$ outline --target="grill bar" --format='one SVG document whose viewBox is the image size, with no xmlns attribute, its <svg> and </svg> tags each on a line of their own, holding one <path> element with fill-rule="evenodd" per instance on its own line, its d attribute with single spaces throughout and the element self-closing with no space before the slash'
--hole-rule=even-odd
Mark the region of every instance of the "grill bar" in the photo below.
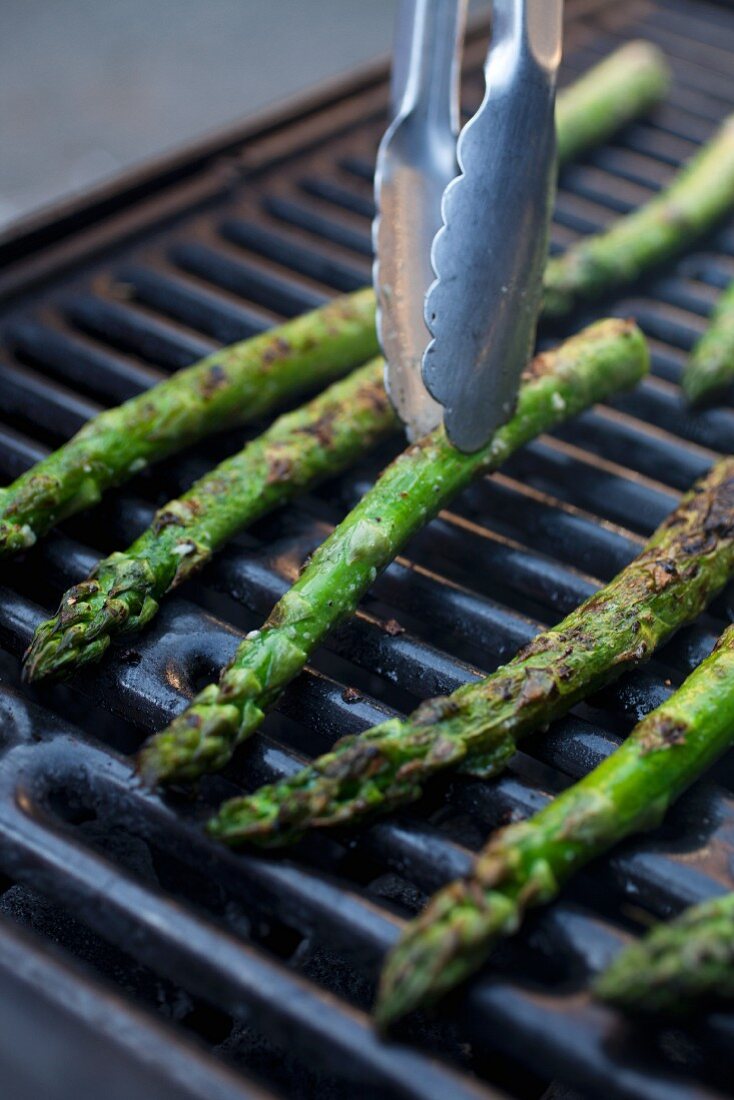
<svg viewBox="0 0 734 1100">
<path fill-rule="evenodd" d="M 724 227 L 692 254 L 615 302 L 573 319 L 573 329 L 605 311 L 636 317 L 653 341 L 653 375 L 642 387 L 524 449 L 500 475 L 475 485 L 416 540 L 378 582 L 356 619 L 339 630 L 284 697 L 259 736 L 223 775 L 204 779 L 196 798 L 155 797 L 137 788 L 127 757 L 146 734 L 166 723 L 268 610 L 307 556 L 362 493 L 399 442 L 241 536 L 183 596 L 168 599 L 150 630 L 116 647 L 110 659 L 66 688 L 19 689 L 15 661 L 65 586 L 83 576 L 101 554 L 132 541 L 156 506 L 242 442 L 242 432 L 215 440 L 144 475 L 127 493 L 72 521 L 4 571 L 0 602 L 2 754 L 0 758 L 0 865 L 11 880 L 31 886 L 159 973 L 298 1056 L 341 1096 L 358 1086 L 386 1096 L 537 1096 L 554 1077 L 597 1095 L 656 1098 L 733 1095 L 720 1065 L 734 1026 L 730 1015 L 707 1020 L 691 1034 L 642 1035 L 588 1000 L 587 980 L 639 926 L 642 909 L 661 916 L 734 884 L 734 778 L 728 761 L 677 805 L 664 829 L 603 859 L 502 953 L 442 1020 L 411 1036 L 418 1045 L 379 1043 L 365 1015 L 379 959 L 423 895 L 464 869 L 489 829 L 527 815 L 613 750 L 633 721 L 659 702 L 708 650 L 730 611 L 730 594 L 668 645 L 654 662 L 526 744 L 498 783 L 443 779 L 412 811 L 345 836 L 311 839 L 286 858 L 235 855 L 213 848 L 198 827 L 220 798 L 289 774 L 336 739 L 496 667 L 543 624 L 554 622 L 623 566 L 687 487 L 734 438 L 732 405 L 691 415 L 676 389 L 686 352 L 703 329 L 718 290 L 734 275 L 734 230 Z M 259 131 L 244 149 L 233 137 L 148 193 L 162 215 L 157 224 L 130 198 L 125 215 L 80 214 L 76 240 L 71 219 L 14 247 L 24 258 L 4 279 L 16 295 L 0 306 L 0 472 L 11 479 L 100 409 L 130 396 L 222 343 L 248 336 L 369 279 L 372 164 L 385 100 L 384 78 L 376 73 L 330 102 Z M 567 79 L 636 34 L 658 41 L 672 58 L 677 82 L 666 105 L 563 173 L 553 237 L 555 249 L 602 227 L 662 186 L 733 105 L 734 12 L 709 3 L 584 0 L 568 6 Z M 212 1049 L 199 1051 L 119 998 L 105 1010 L 108 1029 L 121 1020 L 143 1050 L 161 1052 L 157 1070 L 209 1095 L 259 1095 L 250 1072 L 226 1067 Z M 156 888 L 90 845 L 77 821 L 91 815 L 113 834 L 129 833 L 146 841 L 161 878 Z M 83 989 L 96 1007 L 101 995 L 64 962 L 58 989 Z M 23 936 L 16 949 L 50 975 L 45 952 Z M 271 1088 L 322 1091 L 302 1075 Z M 482 92 L 475 70 L 467 78 L 467 104 Z M 0 982 L 9 940 L 0 924 Z M 476 66 L 484 48 L 478 39 L 469 59 Z M 532 1049 L 532 1075 L 519 1071 Z M 20 294 L 31 275 L 39 289 Z"/>
<path fill-rule="evenodd" d="M 136 1010 L 111 991 L 55 957 L 6 921 L 0 927 L 0 1012 L 4 1036 L 12 1038 L 12 1061 L 4 1047 L 4 1080 L 12 1079 L 20 1090 L 13 1095 L 48 1095 L 62 1076 L 65 1097 L 94 1093 L 105 1080 L 105 1094 L 112 1100 L 127 1100 L 132 1095 L 146 1096 L 146 1100 L 166 1100 L 172 1093 L 184 1100 L 267 1100 L 273 1094 L 207 1058 L 193 1045 L 149 1017 Z M 43 1044 L 28 1039 L 43 1033 Z"/>
<path fill-rule="evenodd" d="M 443 1096 L 447 1087 L 460 1089 L 455 1095 L 483 1095 L 482 1091 L 461 1086 L 437 1067 L 432 1071 L 419 1056 L 409 1053 L 392 1046 L 386 1066 L 386 1050 L 357 1019 L 329 1012 L 329 1002 L 306 990 L 219 929 L 210 927 L 127 879 L 124 890 L 99 894 L 98 883 L 105 880 L 104 861 L 44 826 L 44 786 L 48 785 L 47 764 L 54 762 L 54 783 L 73 784 L 81 771 L 91 787 L 96 804 L 104 800 L 106 788 L 114 787 L 116 809 L 134 830 L 150 828 L 130 791 L 128 769 L 116 770 L 108 756 L 86 758 L 79 741 L 68 742 L 60 732 L 40 775 L 35 773 L 27 751 L 20 788 L 16 775 L 11 784 L 29 814 L 20 824 L 17 811 L 6 810 L 0 826 L 8 846 L 2 863 L 20 878 L 59 877 L 54 870 L 65 866 L 63 899 L 114 940 L 125 944 L 141 925 L 147 930 L 139 952 L 174 977 L 185 973 L 187 986 L 235 1011 L 242 1011 L 242 1000 L 270 1024 L 277 1038 L 285 1035 L 292 1047 L 304 1041 L 307 1054 L 315 1031 L 343 1074 L 376 1075 L 380 1083 L 397 1085 L 400 1095 Z M 341 893 L 338 906 L 332 890 L 311 881 L 295 909 L 298 917 L 309 898 L 312 921 L 315 898 L 321 934 L 343 938 L 345 946 L 363 957 L 383 953 L 398 932 L 393 919 L 368 905 L 344 927 Z M 576 1075 L 583 1072 L 585 1063 L 602 1049 L 598 1032 L 612 1029 L 611 1013 L 590 1007 L 578 994 L 553 1005 L 554 1018 L 562 1011 L 567 1029 L 555 1038 L 549 1057 L 559 1066 L 574 1065 Z M 508 1003 L 516 1016 L 509 1042 L 516 1045 L 549 1010 L 537 997 L 511 982 L 491 982 L 486 990 L 481 982 L 470 997 L 472 1013 L 481 1012 L 482 1026 L 488 1029 L 499 1014 L 506 1024 Z M 631 1064 L 613 1086 L 615 1096 L 690 1096 L 685 1085 L 663 1076 L 660 1065 Z M 197 836 L 182 834 L 176 840 L 191 867 L 211 857 L 196 850 L 206 847 Z M 288 900 L 287 868 L 276 888 L 279 901 Z M 236 862 L 237 878 L 245 870 L 250 859 Z M 164 831 L 171 841 L 178 830 L 170 824 Z M 597 1017 L 597 1027 L 589 1027 L 588 1016 Z M 695 1095 L 716 1095 L 701 1088 Z M 416 1092 L 406 1084 L 412 1077 Z M 454 860 L 451 871 L 462 865 Z M 222 864 L 232 860 L 224 854 Z"/>
</svg>

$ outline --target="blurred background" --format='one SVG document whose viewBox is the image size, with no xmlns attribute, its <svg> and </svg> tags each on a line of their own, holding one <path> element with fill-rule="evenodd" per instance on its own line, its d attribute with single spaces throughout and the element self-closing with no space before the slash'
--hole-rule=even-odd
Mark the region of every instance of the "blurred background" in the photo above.
<svg viewBox="0 0 734 1100">
<path fill-rule="evenodd" d="M 389 52 L 397 0 L 0 0 L 0 228 L 48 203 L 98 183 L 119 170 L 156 155 Z M 487 0 L 471 0 L 472 12 L 488 7 Z"/>
<path fill-rule="evenodd" d="M 390 46 L 396 0 L 71 0 L 0 0 L 0 228 L 49 202 L 93 184 L 130 165 L 157 154 L 387 52 Z"/>
</svg>

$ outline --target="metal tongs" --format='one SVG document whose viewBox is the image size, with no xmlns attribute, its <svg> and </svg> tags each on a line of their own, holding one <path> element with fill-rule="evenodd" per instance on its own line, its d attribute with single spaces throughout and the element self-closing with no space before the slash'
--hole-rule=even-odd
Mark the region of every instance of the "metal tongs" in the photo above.
<svg viewBox="0 0 734 1100">
<path fill-rule="evenodd" d="M 413 440 L 443 423 L 452 442 L 463 451 L 478 450 L 513 412 L 521 373 L 531 351 L 540 301 L 555 177 L 554 85 L 561 52 L 562 0 L 494 0 L 492 41 L 485 65 L 486 92 L 480 108 L 459 133 L 459 80 L 467 0 L 400 0 L 392 81 L 393 119 L 381 143 L 377 160 L 374 280 L 378 306 L 378 331 L 387 363 L 386 383 L 391 400 Z"/>
</svg>

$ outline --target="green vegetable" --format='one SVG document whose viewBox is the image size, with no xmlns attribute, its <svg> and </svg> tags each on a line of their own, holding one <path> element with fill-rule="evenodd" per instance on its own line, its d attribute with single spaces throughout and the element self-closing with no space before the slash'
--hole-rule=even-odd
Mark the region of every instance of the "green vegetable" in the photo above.
<svg viewBox="0 0 734 1100">
<path fill-rule="evenodd" d="M 29 547 L 60 520 L 98 502 L 106 490 L 125 481 L 141 469 L 215 431 L 261 417 L 292 397 L 332 380 L 378 351 L 374 325 L 374 299 L 371 291 L 365 289 L 248 340 L 217 352 L 116 408 L 108 410 L 86 424 L 69 442 L 0 491 L 0 555 Z"/>
<path fill-rule="evenodd" d="M 694 348 L 685 366 L 681 384 L 686 395 L 691 403 L 698 403 L 714 395 L 734 382 L 734 281 L 719 297 L 708 328 Z"/>
<path fill-rule="evenodd" d="M 0 491 L 0 555 L 26 549 L 62 519 L 97 503 L 105 491 L 126 481 L 139 470 L 213 432 L 261 417 L 300 393 L 317 389 L 378 352 L 372 290 L 365 289 L 261 335 L 220 351 L 117 408 L 105 412 L 88 423 L 73 439 Z M 668 70 L 658 51 L 644 43 L 630 43 L 618 50 L 558 96 L 558 157 L 563 160 L 607 136 L 615 128 L 648 109 L 665 91 Z"/>
<path fill-rule="evenodd" d="M 637 40 L 625 44 L 558 95 L 556 116 L 558 157 L 561 164 L 569 161 L 591 146 L 600 144 L 625 124 L 649 110 L 665 96 L 670 83 L 670 71 L 664 56 L 660 50 L 647 41 Z"/>
<path fill-rule="evenodd" d="M 676 919 L 656 927 L 638 942 L 625 949 L 596 981 L 594 988 L 597 996 L 623 1009 L 635 1012 L 677 1014 L 694 1010 L 702 1000 L 734 997 L 734 892 L 688 908 Z"/>
<path fill-rule="evenodd" d="M 632 322 L 614 319 L 597 323 L 551 352 L 536 357 L 524 374 L 515 414 L 480 451 L 467 456 L 451 446 L 442 427 L 412 445 L 389 465 L 369 492 L 319 548 L 294 585 L 276 605 L 262 629 L 242 642 L 217 684 L 208 685 L 167 729 L 153 738 L 143 750 L 139 767 L 148 780 L 190 779 L 226 764 L 236 746 L 252 734 L 285 686 L 300 672 L 311 654 L 337 622 L 352 613 L 379 573 L 391 562 L 412 535 L 421 529 L 473 478 L 497 467 L 523 443 L 621 388 L 633 385 L 648 369 L 648 355 L 644 338 Z"/>
<path fill-rule="evenodd" d="M 38 627 L 26 657 L 25 671 L 29 679 L 62 674 L 101 657 L 114 634 L 139 630 L 156 614 L 160 597 L 203 566 L 225 542 L 242 528 L 326 476 L 342 470 L 398 425 L 382 384 L 383 362 L 378 358 L 332 386 L 303 407 L 281 417 L 267 431 L 201 479 L 180 499 L 171 501 L 157 512 L 153 523 L 126 552 L 114 553 L 97 565 L 88 579 L 70 589 L 64 596 L 56 616 Z"/>
<path fill-rule="evenodd" d="M 543 311 L 545 316 L 557 316 L 567 313 L 579 299 L 597 297 L 620 285 L 633 282 L 651 268 L 675 256 L 713 227 L 734 205 L 734 116 L 728 116 L 713 140 L 704 147 L 676 177 L 670 186 L 638 210 L 617 220 L 607 232 L 581 239 L 561 256 L 550 260 L 545 270 Z"/>
<path fill-rule="evenodd" d="M 291 842 L 307 829 L 352 823 L 366 815 L 385 812 L 420 796 L 423 784 L 437 771 L 458 766 L 486 776 L 498 773 L 515 751 L 519 738 L 544 726 L 604 684 L 645 659 L 683 623 L 693 620 L 734 573 L 734 459 L 722 460 L 684 499 L 631 564 L 554 628 L 539 635 L 504 666 L 482 681 L 463 686 L 447 697 L 426 701 L 406 720 L 394 718 L 361 734 L 344 738 L 331 751 L 290 778 L 224 804 L 209 826 L 211 834 L 231 845 L 251 841 L 271 845 Z"/>
<path fill-rule="evenodd" d="M 303 423 L 324 415 L 318 401 L 283 420 L 241 453 L 198 482 L 181 500 L 168 502 L 152 525 L 126 552 L 114 554 L 100 562 L 87 580 L 66 592 L 55 617 L 39 627 L 26 657 L 26 673 L 30 679 L 70 674 L 77 666 L 100 659 L 114 634 L 140 631 L 154 616 L 163 595 L 199 567 L 235 533 L 316 480 L 341 469 L 362 454 L 391 426 L 392 418 L 380 393 L 376 365 L 363 399 L 358 397 L 350 424 L 350 403 L 362 377 L 323 399 L 331 422 L 329 433 L 322 433 L 323 455 L 317 449 L 318 434 L 307 434 Z M 639 41 L 621 47 L 559 96 L 557 118 L 561 160 L 574 156 L 650 106 L 664 94 L 670 75 L 660 51 L 648 43 Z M 28 474 L 26 491 L 17 484 L 6 492 L 16 498 L 5 514 L 24 515 L 30 496 L 40 517 L 19 538 L 31 540 L 41 533 L 41 517 L 50 491 L 56 501 L 53 513 L 46 511 L 45 527 L 84 503 L 96 501 L 111 477 L 121 480 L 132 456 L 107 455 L 104 485 L 96 471 L 84 471 L 84 489 L 70 501 L 63 495 L 71 488 L 79 460 L 89 458 L 89 439 L 81 451 L 74 441 L 46 462 L 65 483 L 39 485 L 40 467 Z M 171 411 L 173 401 L 183 401 L 204 368 L 194 367 L 165 388 L 159 387 L 145 398 Z M 107 451 L 116 436 L 121 435 L 122 409 L 107 415 L 113 436 L 104 436 L 102 419 L 94 421 L 92 451 Z M 143 400 L 124 406 L 124 431 L 138 421 Z M 253 341 L 216 356 L 234 356 L 239 359 L 253 354 Z M 9 549 L 19 533 L 6 526 Z M 266 359 L 273 340 L 267 339 L 259 353 Z M 178 444 L 168 431 L 165 442 L 167 451 Z M 372 312 L 366 307 L 362 316 L 368 327 L 372 324 Z M 323 334 L 327 359 L 333 334 Z M 148 463 L 165 452 L 156 445 L 156 453 L 145 456 Z M 313 317 L 298 322 L 302 329 L 314 324 Z M 364 347 L 369 347 L 369 333 L 363 333 Z"/>
<path fill-rule="evenodd" d="M 409 925 L 388 958 L 382 974 L 376 1010 L 378 1024 L 384 1027 L 417 1007 L 436 1001 L 484 963 L 498 938 L 516 933 L 527 909 L 550 902 L 575 872 L 628 835 L 658 826 L 671 803 L 734 742 L 734 627 L 727 629 L 712 655 L 695 670 L 673 696 L 639 723 L 625 743 L 581 781 L 572 786 L 528 820 L 499 830 L 478 856 L 470 875 L 445 887 L 432 900 L 421 916 Z"/>
</svg>

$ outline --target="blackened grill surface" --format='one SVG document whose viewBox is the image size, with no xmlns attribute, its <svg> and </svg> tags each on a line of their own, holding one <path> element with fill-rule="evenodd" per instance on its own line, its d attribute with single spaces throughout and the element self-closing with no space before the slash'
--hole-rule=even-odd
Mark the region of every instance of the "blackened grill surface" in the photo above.
<svg viewBox="0 0 734 1100">
<path fill-rule="evenodd" d="M 573 318 L 569 330 L 606 311 L 636 317 L 652 341 L 655 373 L 640 388 L 525 449 L 502 474 L 475 486 L 423 533 L 379 582 L 354 621 L 338 631 L 227 773 L 162 799 L 141 790 L 132 775 L 131 753 L 224 663 L 243 633 L 258 623 L 310 552 L 366 487 L 390 449 L 248 532 L 195 584 L 167 602 L 152 628 L 67 686 L 31 691 L 19 686 L 18 659 L 36 624 L 102 553 L 130 542 L 160 502 L 242 441 L 235 433 L 170 461 L 55 533 L 20 561 L 4 564 L 0 602 L 0 738 L 0 989 L 21 1006 L 0 1050 L 8 1095 L 73 1095 L 28 1060 L 58 1025 L 66 1052 L 99 1034 L 107 1071 L 143 1097 L 347 1096 L 561 1096 L 566 1085 L 592 1096 L 663 1098 L 731 1095 L 732 1015 L 711 1016 L 684 1030 L 639 1029 L 589 1001 L 587 979 L 650 919 L 734 885 L 734 772 L 731 759 L 692 790 L 659 831 L 601 861 L 494 958 L 476 982 L 441 1014 L 389 1045 L 374 1038 L 367 1014 L 380 958 L 424 894 L 467 867 L 473 849 L 495 825 L 528 815 L 564 784 L 587 771 L 706 654 L 731 612 L 727 597 L 664 649 L 653 663 L 528 743 L 499 783 L 445 782 L 410 812 L 346 836 L 310 841 L 282 859 L 229 854 L 206 841 L 198 827 L 221 797 L 288 773 L 341 736 L 496 667 L 542 624 L 555 621 L 624 565 L 686 487 L 734 440 L 734 408 L 690 414 L 676 387 L 682 363 L 721 287 L 734 276 L 734 224 L 727 225 L 685 258 L 620 299 Z M 248 335 L 369 280 L 372 164 L 387 92 L 383 73 L 240 141 L 233 135 L 138 182 L 4 243 L 6 303 L 0 315 L 0 475 L 11 479 L 94 415 L 219 345 Z M 661 44 L 675 69 L 675 85 L 665 105 L 563 173 L 553 233 L 555 249 L 602 227 L 655 192 L 715 129 L 734 102 L 734 10 L 708 2 L 568 3 L 565 78 L 570 79 L 626 39 L 641 35 Z M 480 96 L 478 38 L 465 88 L 468 109 Z"/>
</svg>

